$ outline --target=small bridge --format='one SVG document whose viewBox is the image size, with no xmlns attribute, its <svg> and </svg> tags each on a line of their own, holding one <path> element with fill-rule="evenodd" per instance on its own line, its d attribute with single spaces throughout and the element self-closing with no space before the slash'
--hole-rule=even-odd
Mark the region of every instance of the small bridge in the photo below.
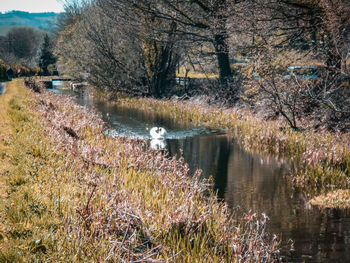
<svg viewBox="0 0 350 263">
<path fill-rule="evenodd" d="M 72 79 L 70 78 L 52 78 L 51 82 L 52 81 L 72 81 Z"/>
<path fill-rule="evenodd" d="M 70 81 L 73 79 L 69 78 L 50 78 L 52 79 L 45 80 L 41 80 L 40 83 L 42 83 L 45 87 L 47 89 L 52 89 L 53 87 L 53 82 L 56 81 Z"/>
</svg>

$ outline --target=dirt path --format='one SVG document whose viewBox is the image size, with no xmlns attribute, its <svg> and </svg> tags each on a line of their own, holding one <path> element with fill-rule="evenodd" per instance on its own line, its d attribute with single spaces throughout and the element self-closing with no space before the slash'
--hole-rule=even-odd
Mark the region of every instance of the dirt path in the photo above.
<svg viewBox="0 0 350 263">
<path fill-rule="evenodd" d="M 0 207 L 2 207 L 3 200 L 6 196 L 6 192 L 5 185 L 6 174 L 9 170 L 11 166 L 8 156 L 9 142 L 12 136 L 12 131 L 10 122 L 10 118 L 8 114 L 9 104 L 12 98 L 17 94 L 21 94 L 20 88 L 22 85 L 22 79 L 18 79 L 11 82 L 10 81 L 7 85 L 6 93 L 0 95 Z M 1 221 L 0 223 L 0 232 L 1 230 Z"/>
</svg>

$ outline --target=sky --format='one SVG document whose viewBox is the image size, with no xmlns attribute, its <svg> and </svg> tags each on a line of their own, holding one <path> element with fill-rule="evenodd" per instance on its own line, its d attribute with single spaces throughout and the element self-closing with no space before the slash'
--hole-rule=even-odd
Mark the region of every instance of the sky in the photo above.
<svg viewBox="0 0 350 263">
<path fill-rule="evenodd" d="M 63 11 L 63 7 L 62 0 L 0 0 L 0 12 L 4 13 L 13 10 L 17 10 L 31 12 L 61 12 Z"/>
</svg>

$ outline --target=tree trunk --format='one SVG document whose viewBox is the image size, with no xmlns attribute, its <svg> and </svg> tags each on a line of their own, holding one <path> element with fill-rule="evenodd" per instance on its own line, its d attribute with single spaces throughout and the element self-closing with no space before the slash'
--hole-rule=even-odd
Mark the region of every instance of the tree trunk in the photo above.
<svg viewBox="0 0 350 263">
<path fill-rule="evenodd" d="M 176 67 L 178 59 L 174 50 L 175 37 L 174 33 L 177 27 L 176 23 L 171 23 L 169 31 L 167 41 L 165 45 L 161 44 L 159 55 L 156 65 L 156 70 L 154 79 L 153 84 L 154 95 L 158 98 L 162 97 L 165 93 L 167 89 L 169 89 L 173 82 L 176 75 Z M 157 46 L 157 42 L 155 40 L 155 46 Z"/>
<path fill-rule="evenodd" d="M 170 84 L 169 76 L 171 75 L 169 71 L 172 67 L 172 63 L 171 58 L 172 60 L 172 55 L 170 51 L 166 48 L 165 48 L 161 54 L 160 56 L 160 60 L 156 74 L 154 84 L 155 95 L 158 99 L 164 95 L 165 88 L 166 89 Z"/>
<path fill-rule="evenodd" d="M 226 38 L 224 34 L 216 34 L 214 37 L 214 45 L 217 58 L 218 61 L 219 75 L 221 85 L 226 86 L 228 81 L 232 76 L 232 71 L 230 67 L 230 63 L 228 47 L 225 41 Z"/>
</svg>

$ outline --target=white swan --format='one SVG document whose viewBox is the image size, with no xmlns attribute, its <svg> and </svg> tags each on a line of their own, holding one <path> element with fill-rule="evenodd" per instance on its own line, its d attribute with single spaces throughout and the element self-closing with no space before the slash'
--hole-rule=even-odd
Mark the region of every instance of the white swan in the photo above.
<svg viewBox="0 0 350 263">
<path fill-rule="evenodd" d="M 152 138 L 153 139 L 164 139 L 165 133 L 166 135 L 166 130 L 164 128 L 160 127 L 154 127 L 150 129 L 150 135 Z"/>
</svg>

